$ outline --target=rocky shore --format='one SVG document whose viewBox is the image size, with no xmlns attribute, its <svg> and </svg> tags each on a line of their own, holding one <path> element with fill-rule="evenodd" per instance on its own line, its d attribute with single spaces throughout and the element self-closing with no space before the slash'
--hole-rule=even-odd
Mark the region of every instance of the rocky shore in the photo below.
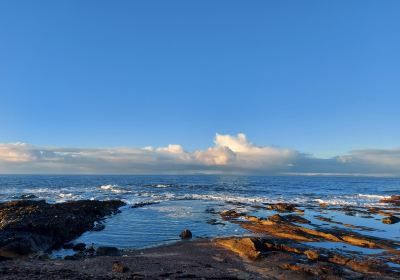
<svg viewBox="0 0 400 280">
<path fill-rule="evenodd" d="M 363 208 L 323 205 L 308 207 L 287 203 L 281 203 L 261 205 L 245 205 L 238 203 L 231 203 L 232 208 L 219 212 L 209 211 L 222 219 L 224 223 L 234 223 L 250 232 L 245 236 L 238 236 L 205 240 L 201 239 L 189 240 L 192 235 L 189 230 L 181 233 L 183 241 L 171 245 L 141 250 L 122 251 L 112 247 L 87 248 L 84 244 L 67 244 L 73 239 L 87 230 L 101 230 L 101 219 L 108 215 L 115 214 L 123 203 L 119 201 L 80 201 L 57 204 L 48 204 L 43 201 L 16 201 L 0 204 L 0 255 L 3 261 L 0 262 L 0 279 L 210 279 L 400 279 L 400 240 L 371 235 L 376 229 L 366 226 L 355 225 L 334 218 L 336 213 L 350 217 L 357 215 L 364 218 L 378 220 L 386 226 L 398 227 L 400 196 L 393 196 L 382 201 L 382 207 Z M 62 246 L 77 246 L 75 255 L 62 260 L 49 259 L 43 258 L 43 253 Z M 337 250 L 334 244 L 340 244 L 344 247 L 371 250 L 366 253 L 355 250 Z M 308 211 L 312 211 L 314 220 L 309 220 Z M 324 224 L 315 224 L 316 219 Z"/>
<path fill-rule="evenodd" d="M 12 201 L 0 204 L 0 258 L 24 257 L 41 254 L 60 247 L 65 243 L 77 237 L 86 231 L 94 229 L 95 222 L 100 222 L 102 218 L 117 212 L 124 203 L 120 201 L 94 201 L 88 200 L 67 202 L 56 204 L 49 204 L 42 200 L 20 200 L 18 201 Z"/>
</svg>

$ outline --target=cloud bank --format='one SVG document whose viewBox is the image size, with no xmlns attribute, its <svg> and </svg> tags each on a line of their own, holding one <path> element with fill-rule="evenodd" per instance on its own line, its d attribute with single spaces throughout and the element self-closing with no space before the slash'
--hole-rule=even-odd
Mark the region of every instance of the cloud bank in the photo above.
<svg viewBox="0 0 400 280">
<path fill-rule="evenodd" d="M 293 175 L 298 174 L 311 175 L 322 174 L 396 176 L 400 176 L 400 149 L 381 149 L 359 150 L 353 151 L 346 155 L 334 157 L 329 159 L 321 159 L 290 149 L 271 146 L 257 146 L 248 141 L 245 134 L 241 133 L 235 136 L 216 134 L 213 146 L 205 150 L 187 151 L 181 145 L 171 144 L 165 147 L 157 147 L 131 148 L 125 147 L 88 149 L 74 148 L 40 147 L 22 143 L 0 144 L 0 173 L 7 174 L 30 174 L 34 173 L 43 174 L 244 174 L 267 175 Z"/>
</svg>

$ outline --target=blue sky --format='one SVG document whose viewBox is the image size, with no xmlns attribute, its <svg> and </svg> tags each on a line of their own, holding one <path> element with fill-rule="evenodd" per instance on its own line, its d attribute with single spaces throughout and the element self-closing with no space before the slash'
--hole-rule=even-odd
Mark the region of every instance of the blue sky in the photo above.
<svg viewBox="0 0 400 280">
<path fill-rule="evenodd" d="M 95 148 L 100 147 L 159 147 L 177 143 L 190 151 L 209 148 L 216 133 L 234 135 L 242 131 L 254 144 L 284 147 L 323 158 L 346 154 L 354 149 L 387 149 L 399 147 L 400 124 L 400 35 L 399 1 L 143 1 L 66 1 L 2 1 L 0 5 L 0 143 L 23 142 L 39 146 Z"/>
</svg>

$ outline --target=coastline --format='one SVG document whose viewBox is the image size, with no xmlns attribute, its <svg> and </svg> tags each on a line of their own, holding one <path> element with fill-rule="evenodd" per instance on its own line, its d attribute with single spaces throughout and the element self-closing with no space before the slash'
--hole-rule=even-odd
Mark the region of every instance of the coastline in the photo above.
<svg viewBox="0 0 400 280">
<path fill-rule="evenodd" d="M 367 220 L 379 216 L 382 224 L 395 225 L 398 221 L 400 196 L 393 196 L 382 202 L 382 207 L 373 207 L 366 209 L 331 206 L 322 204 L 312 209 L 289 203 L 278 203 L 261 206 L 252 205 L 256 212 L 246 213 L 241 203 L 231 204 L 231 209 L 214 213 L 220 216 L 224 222 L 236 224 L 248 230 L 251 234 L 229 237 L 186 240 L 167 245 L 135 250 L 121 250 L 111 247 L 96 248 L 88 247 L 84 244 L 74 244 L 76 254 L 63 259 L 50 259 L 46 252 L 66 245 L 79 235 L 89 230 L 101 231 L 105 227 L 99 227 L 99 223 L 106 216 L 112 214 L 118 215 L 118 208 L 124 204 L 117 201 L 79 201 L 56 204 L 48 204 L 43 201 L 29 200 L 7 202 L 0 205 L 1 233 L 0 255 L 3 259 L 0 263 L 0 275 L 2 279 L 176 279 L 363 279 L 398 279 L 400 275 L 400 240 L 372 236 L 373 228 L 355 225 L 331 218 L 327 218 L 326 214 L 340 212 L 350 217 L 360 215 Z M 308 210 L 326 215 L 314 216 L 318 220 L 335 226 L 328 229 L 309 220 Z M 340 245 L 348 249 L 339 251 L 337 247 L 326 248 L 327 243 L 330 246 Z M 276 213 L 268 216 L 264 213 Z M 358 248 L 362 251 L 350 251 Z M 80 221 L 72 223 L 67 221 Z"/>
</svg>

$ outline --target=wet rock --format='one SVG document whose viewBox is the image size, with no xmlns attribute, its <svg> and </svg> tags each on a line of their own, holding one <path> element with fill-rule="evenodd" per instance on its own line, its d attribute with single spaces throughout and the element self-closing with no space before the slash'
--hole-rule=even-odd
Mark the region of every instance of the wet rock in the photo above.
<svg viewBox="0 0 400 280">
<path fill-rule="evenodd" d="M 76 244 L 71 248 L 75 251 L 84 251 L 86 247 L 86 244 L 84 243 L 78 243 Z"/>
<path fill-rule="evenodd" d="M 307 247 L 301 246 L 297 243 L 295 244 L 291 244 L 286 241 L 280 240 L 262 240 L 264 247 L 267 251 L 279 251 L 292 253 L 299 254 L 303 254 Z"/>
<path fill-rule="evenodd" d="M 109 246 L 102 246 L 97 248 L 96 253 L 97 256 L 120 256 L 121 254 L 120 250 L 118 248 Z"/>
<path fill-rule="evenodd" d="M 261 255 L 261 251 L 263 248 L 263 244 L 258 239 L 254 238 L 229 238 L 227 239 L 217 239 L 216 242 L 220 245 L 238 254 L 243 257 L 245 257 L 251 259 L 256 259 Z"/>
<path fill-rule="evenodd" d="M 350 259 L 339 254 L 332 254 L 328 257 L 328 261 L 335 264 L 344 265 L 348 262 L 350 261 Z"/>
<path fill-rule="evenodd" d="M 282 222 L 286 222 L 286 219 L 281 216 L 282 215 L 276 214 L 275 215 L 269 216 L 268 219 L 270 221 L 276 222 L 277 223 Z M 249 218 L 248 220 L 252 221 L 256 221 L 250 217 Z"/>
<path fill-rule="evenodd" d="M 284 216 L 278 215 L 280 214 L 276 214 L 271 216 L 270 217 L 269 215 L 268 220 L 279 223 L 280 222 L 289 222 L 287 223 L 293 222 L 298 223 L 309 224 L 310 222 L 310 221 L 304 218 L 294 214 L 289 214 Z"/>
<path fill-rule="evenodd" d="M 153 202 L 149 201 L 151 202 L 143 202 L 137 203 L 131 206 L 131 208 L 139 208 L 155 204 L 157 204 L 160 202 Z"/>
<path fill-rule="evenodd" d="M 353 245 L 362 247 L 386 249 L 394 248 L 397 246 L 391 241 L 377 238 L 360 234 L 345 230 L 338 229 L 334 230 L 330 230 L 314 229 L 293 224 L 289 222 L 283 217 L 277 214 L 264 219 L 252 216 L 244 216 L 249 222 L 238 222 L 242 227 L 256 233 L 266 234 L 277 237 L 290 239 L 295 241 L 308 242 L 314 242 L 323 240 L 327 240 L 335 242 L 345 242 Z"/>
<path fill-rule="evenodd" d="M 314 261 L 319 259 L 319 255 L 317 251 L 315 250 L 306 250 L 304 253 L 309 260 L 313 260 Z"/>
<path fill-rule="evenodd" d="M 355 271 L 360 272 L 366 273 L 371 272 L 383 272 L 388 271 L 389 267 L 389 266 L 379 261 L 370 259 L 361 259 L 363 260 L 356 259 L 352 259 L 347 262 L 346 265 Z"/>
<path fill-rule="evenodd" d="M 113 263 L 112 267 L 112 271 L 115 272 L 120 273 L 124 273 L 128 271 L 129 270 L 127 266 L 126 266 L 122 263 L 118 261 L 117 261 Z"/>
<path fill-rule="evenodd" d="M 400 222 L 400 218 L 399 218 L 395 216 L 388 216 L 390 217 L 386 217 L 382 219 L 382 222 L 386 224 L 395 224 L 399 222 Z"/>
<path fill-rule="evenodd" d="M 211 225 L 225 225 L 224 223 L 217 221 L 219 220 L 214 219 L 210 219 L 206 221 L 208 222 L 207 223 Z"/>
<path fill-rule="evenodd" d="M 93 245 L 89 247 L 88 247 L 85 252 L 87 252 L 85 253 L 89 256 L 94 256 L 96 252 L 95 247 L 94 249 Z"/>
<path fill-rule="evenodd" d="M 243 213 L 239 213 L 234 210 L 225 210 L 220 213 L 221 217 L 225 220 L 229 220 L 234 219 L 240 217 L 244 215 Z"/>
<path fill-rule="evenodd" d="M 366 231 L 374 231 L 374 229 L 372 228 L 367 227 L 363 226 L 358 226 L 346 223 L 341 223 L 343 222 L 336 221 L 330 218 L 318 215 L 317 216 L 313 216 L 317 219 L 325 222 L 342 225 L 347 227 L 350 228 L 358 229 Z"/>
<path fill-rule="evenodd" d="M 179 236 L 182 239 L 191 239 L 192 237 L 192 232 L 190 230 L 186 229 L 182 231 Z"/>
<path fill-rule="evenodd" d="M 96 223 L 93 228 L 92 231 L 97 231 L 95 232 L 101 231 L 105 229 L 105 225 L 102 223 Z"/>
<path fill-rule="evenodd" d="M 26 200 L 31 199 L 35 199 L 39 198 L 35 195 L 31 194 L 23 194 L 18 197 L 16 198 Z"/>
<path fill-rule="evenodd" d="M 304 212 L 304 211 L 297 208 L 295 204 L 285 203 L 277 203 L 275 204 L 268 204 L 266 208 L 270 210 L 274 210 L 280 212 Z"/>
<path fill-rule="evenodd" d="M 208 207 L 207 209 L 206 207 L 205 213 L 214 214 L 218 214 L 218 211 L 214 208 L 212 208 Z"/>
<path fill-rule="evenodd" d="M 65 249 L 73 249 L 74 245 L 73 243 L 67 243 L 63 245 L 62 248 Z"/>
<path fill-rule="evenodd" d="M 339 277 L 343 274 L 340 268 L 334 266 L 327 263 L 320 262 L 316 262 L 311 264 L 300 263 L 284 264 L 280 266 L 284 269 L 295 271 L 299 273 L 295 275 L 300 279 L 309 279 L 309 277 L 301 277 L 300 275 L 302 274 L 314 276 L 313 279 L 317 278 L 316 279 L 350 279 L 352 278 L 347 278 Z"/>
<path fill-rule="evenodd" d="M 285 218 L 285 219 L 290 222 L 306 224 L 312 223 L 310 221 L 304 218 L 299 216 L 300 215 L 289 214 L 283 217 Z"/>
<path fill-rule="evenodd" d="M 42 200 L 37 201 L 33 200 L 21 200 L 0 203 L 0 256 L 11 257 L 25 256 L 40 251 L 46 251 L 60 247 L 65 243 L 77 237 L 84 232 L 92 229 L 95 222 L 107 215 L 115 213 L 124 203 L 120 201 L 94 201 L 88 200 L 67 202 L 56 204 L 50 204 Z"/>
<path fill-rule="evenodd" d="M 391 197 L 382 199 L 378 202 L 383 203 L 387 203 L 392 204 L 396 206 L 400 206 L 400 195 L 392 195 Z"/>
<path fill-rule="evenodd" d="M 79 252 L 71 256 L 66 256 L 65 255 L 64 260 L 80 260 L 86 257 L 85 253 L 83 252 Z"/>
</svg>

